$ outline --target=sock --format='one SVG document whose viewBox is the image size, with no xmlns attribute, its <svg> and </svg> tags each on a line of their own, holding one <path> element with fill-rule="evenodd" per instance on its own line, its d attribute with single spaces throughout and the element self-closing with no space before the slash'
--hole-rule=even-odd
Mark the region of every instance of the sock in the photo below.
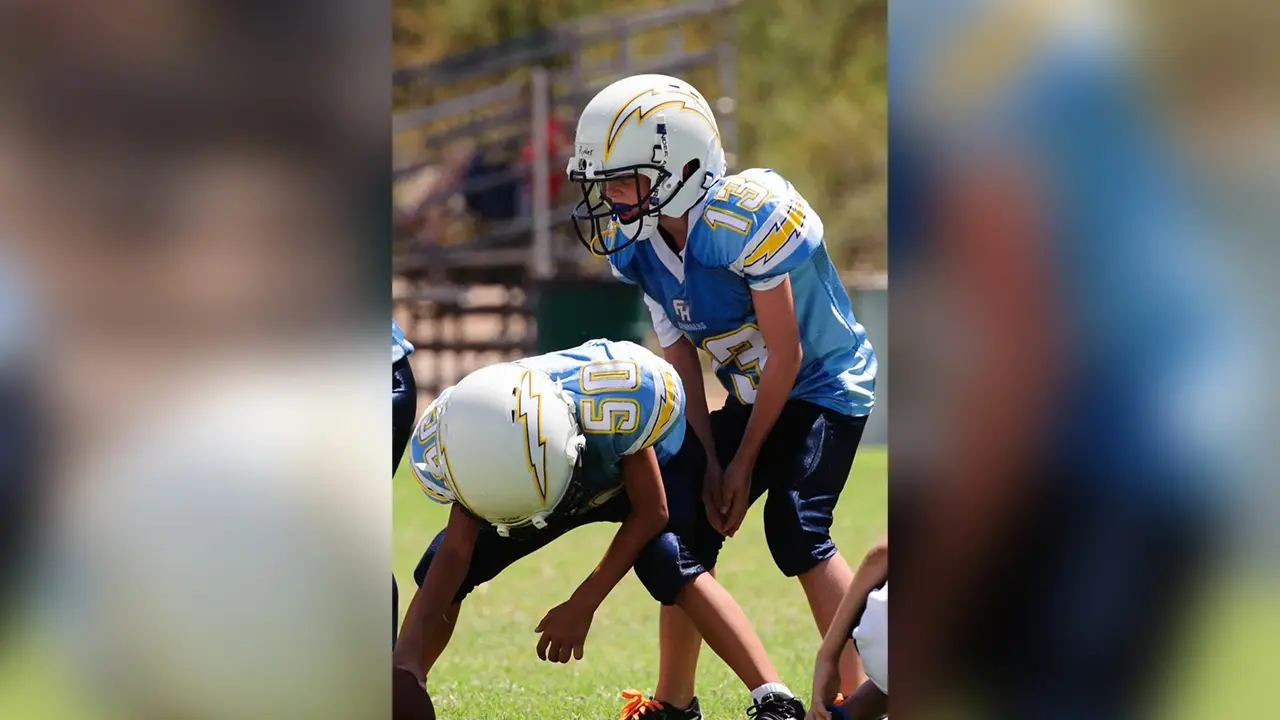
<svg viewBox="0 0 1280 720">
<path fill-rule="evenodd" d="M 793 693 L 783 684 L 774 682 L 776 683 L 767 683 L 751 691 L 751 695 L 755 703 L 759 704 L 764 697 L 770 694 L 777 694 L 787 698 L 794 697 Z"/>
</svg>

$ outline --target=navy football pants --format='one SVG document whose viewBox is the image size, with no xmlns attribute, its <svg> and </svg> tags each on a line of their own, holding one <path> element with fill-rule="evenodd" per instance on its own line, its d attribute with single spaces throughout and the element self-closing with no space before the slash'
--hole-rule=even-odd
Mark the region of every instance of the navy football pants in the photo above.
<svg viewBox="0 0 1280 720">
<path fill-rule="evenodd" d="M 830 534 L 834 511 L 849 474 L 868 418 L 851 417 L 806 401 L 789 400 L 759 452 L 752 479 L 750 500 L 752 504 L 767 493 L 763 515 L 764 532 L 775 564 L 787 578 L 801 575 L 838 552 Z M 711 413 L 710 420 L 721 467 L 727 467 L 737 451 L 753 407 L 730 399 L 724 407 Z M 724 540 L 703 514 L 695 530 L 696 553 L 710 569 L 714 567 Z"/>
</svg>

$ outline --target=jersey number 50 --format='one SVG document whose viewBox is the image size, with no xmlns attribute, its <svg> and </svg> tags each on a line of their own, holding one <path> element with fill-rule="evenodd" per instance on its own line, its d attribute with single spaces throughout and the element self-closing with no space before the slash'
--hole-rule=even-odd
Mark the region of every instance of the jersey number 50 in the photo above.
<svg viewBox="0 0 1280 720">
<path fill-rule="evenodd" d="M 640 404 L 635 398 L 611 396 L 607 397 L 585 397 L 580 400 L 580 421 L 583 431 L 589 434 L 631 433 L 638 431 L 641 414 Z M 634 391 L 641 386 L 641 372 L 637 363 L 623 360 L 607 360 L 589 363 L 583 366 L 579 374 L 579 382 L 582 393 L 586 395 Z"/>
<path fill-rule="evenodd" d="M 746 404 L 754 404 L 759 376 L 767 360 L 768 352 L 758 325 L 749 323 L 733 331 L 703 340 L 703 347 L 713 359 L 717 370 L 721 367 L 729 367 L 734 393 L 740 401 Z"/>
</svg>

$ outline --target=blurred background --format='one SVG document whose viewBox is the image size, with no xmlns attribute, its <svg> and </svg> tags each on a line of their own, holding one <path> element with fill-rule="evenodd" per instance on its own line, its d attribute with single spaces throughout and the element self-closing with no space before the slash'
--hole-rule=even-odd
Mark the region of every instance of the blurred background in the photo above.
<svg viewBox="0 0 1280 720">
<path fill-rule="evenodd" d="M 385 470 L 387 277 L 389 8 L 328 1 L 130 0 L 113 4 L 8 0 L 0 4 L 0 547 L 0 717 L 44 719 L 351 718 L 388 716 L 386 672 L 390 496 Z"/>
<path fill-rule="evenodd" d="M 1280 636 L 1276 456 L 1280 401 L 1272 369 L 1280 342 L 1276 330 L 1280 167 L 1277 138 L 1276 6 L 1242 2 L 1097 2 L 1082 0 L 898 0 L 890 6 L 889 243 L 896 387 L 892 412 L 891 533 L 898 548 L 892 632 L 896 717 L 1065 718 L 1269 717 L 1276 714 L 1260 669 L 1274 667 Z"/>
<path fill-rule="evenodd" d="M 590 256 L 575 239 L 569 217 L 578 198 L 564 178 L 578 112 L 595 93 L 617 79 L 639 73 L 671 74 L 691 82 L 713 102 L 732 172 L 751 167 L 773 168 L 788 178 L 823 216 L 829 249 L 854 298 L 854 309 L 880 354 L 880 406 L 887 396 L 885 201 L 886 183 L 886 4 L 881 0 L 828 0 L 789 4 L 757 0 L 699 0 L 512 3 L 501 0 L 398 0 L 394 5 L 394 185 L 393 295 L 395 316 L 419 351 L 411 357 L 423 401 L 480 365 L 572 345 L 595 336 L 649 342 L 650 322 L 636 289 L 613 280 L 604 261 Z M 885 443 L 885 414 L 878 413 L 868 431 L 872 442 Z"/>
</svg>

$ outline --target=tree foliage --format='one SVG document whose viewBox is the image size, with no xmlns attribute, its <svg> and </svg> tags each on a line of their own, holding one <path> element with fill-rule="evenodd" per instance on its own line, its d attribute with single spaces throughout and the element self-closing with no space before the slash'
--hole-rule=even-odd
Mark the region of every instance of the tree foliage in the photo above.
<svg viewBox="0 0 1280 720">
<path fill-rule="evenodd" d="M 737 167 L 761 166 L 776 169 L 793 182 L 823 216 L 828 240 L 838 265 L 847 269 L 883 269 L 885 262 L 886 146 L 887 108 L 886 79 L 886 0 L 742 0 L 734 18 L 738 46 L 737 89 Z M 593 13 L 665 4 L 663 0 L 543 0 L 523 4 L 509 0 L 395 0 L 393 58 L 397 66 L 418 63 L 520 35 Z M 686 30 L 686 43 L 692 48 L 705 36 L 706 20 Z M 415 105 L 435 98 L 421 94 L 396 96 L 399 106 Z M 652 39 L 661 48 L 662 38 Z"/>
</svg>

